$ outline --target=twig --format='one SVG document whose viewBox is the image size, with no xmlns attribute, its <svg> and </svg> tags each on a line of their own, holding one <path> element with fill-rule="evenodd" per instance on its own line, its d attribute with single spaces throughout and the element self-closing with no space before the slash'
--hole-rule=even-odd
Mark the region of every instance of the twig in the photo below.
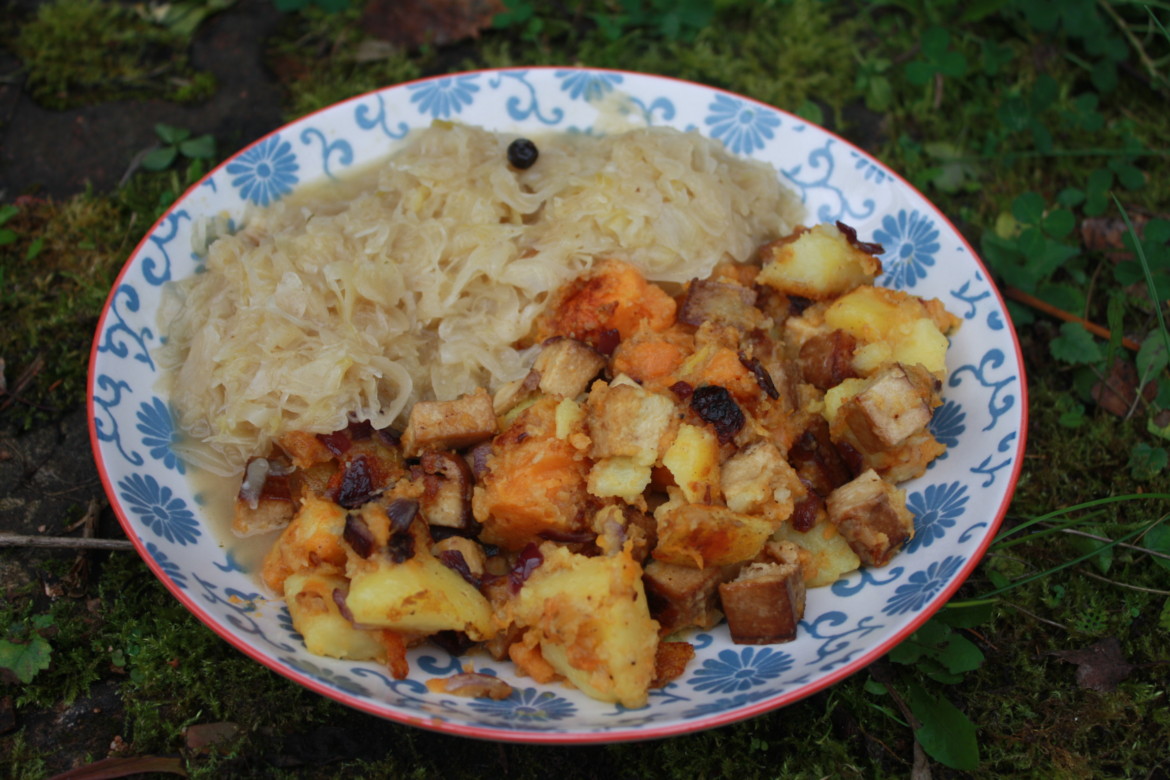
<svg viewBox="0 0 1170 780">
<path fill-rule="evenodd" d="M 1159 595 L 1170 596 L 1170 591 L 1144 587 L 1113 580 L 1086 570 L 1082 569 L 1081 574 L 1097 580 L 1121 587 L 1143 592 Z"/>
<path fill-rule="evenodd" d="M 1011 287 L 1006 287 L 1002 290 L 1007 297 L 1030 306 L 1064 321 L 1081 324 L 1090 332 L 1109 341 L 1113 336 L 1108 329 L 1058 308 L 1017 288 Z M 1126 348 L 1136 352 L 1140 349 L 1140 344 L 1128 337 L 1123 337 L 1121 344 Z"/>
<path fill-rule="evenodd" d="M 1004 602 L 1004 604 L 1011 607 L 1024 614 L 1038 621 L 1066 631 L 1070 630 L 1068 627 L 1058 622 L 1044 618 L 1012 602 Z"/>
<path fill-rule="evenodd" d="M 133 550 L 133 544 L 128 540 L 96 538 L 55 537 L 5 533 L 0 533 L 0 547 L 25 547 L 63 549 L 93 549 L 116 550 Z"/>
<path fill-rule="evenodd" d="M 1114 541 L 1106 537 L 1079 530 L 1065 527 L 1058 530 L 1064 533 L 1080 536 L 1104 543 L 1108 543 Z M 1129 543 L 1118 542 L 1116 546 L 1143 552 L 1155 557 L 1170 560 L 1170 554 L 1164 553 L 1137 545 L 1127 544 Z"/>
</svg>

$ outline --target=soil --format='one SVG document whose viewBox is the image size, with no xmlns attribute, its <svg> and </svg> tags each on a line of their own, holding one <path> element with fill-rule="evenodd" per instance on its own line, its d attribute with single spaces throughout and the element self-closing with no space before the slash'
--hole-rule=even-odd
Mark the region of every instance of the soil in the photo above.
<svg viewBox="0 0 1170 780">
<path fill-rule="evenodd" d="M 195 135 L 211 132 L 224 151 L 235 150 L 277 128 L 282 123 L 279 86 L 263 66 L 263 44 L 281 17 L 271 2 L 240 0 L 233 7 L 208 20 L 197 32 L 191 54 L 193 67 L 213 73 L 220 87 L 209 101 L 189 107 L 161 101 L 119 101 L 54 112 L 38 105 L 21 89 L 20 79 L 0 82 L 0 195 L 9 201 L 24 193 L 66 199 L 90 186 L 101 193 L 115 188 L 131 169 L 138 154 L 157 143 L 154 127 L 158 122 L 189 129 Z M 19 62 L 0 49 L 0 74 L 18 73 Z"/>
<path fill-rule="evenodd" d="M 223 151 L 234 151 L 282 125 L 280 87 L 262 65 L 263 44 L 281 18 L 270 1 L 239 0 L 232 8 L 202 24 L 192 47 L 193 66 L 213 72 L 220 86 L 213 98 L 201 105 L 183 106 L 161 101 L 119 101 L 54 112 L 37 104 L 22 90 L 18 60 L 0 48 L 0 74 L 18 74 L 0 81 L 0 201 L 11 202 L 23 194 L 65 200 L 90 188 L 96 192 L 111 192 L 133 171 L 142 152 L 158 142 L 153 127 L 159 122 L 215 136 Z M 68 527 L 96 508 L 95 537 L 125 539 L 107 501 L 91 454 L 86 409 L 81 404 L 54 423 L 17 437 L 0 426 L 0 532 L 49 536 L 78 535 Z M 21 711 L 15 718 L 10 699 L 0 703 L 0 734 L 23 728 L 25 741 L 33 751 L 52 755 L 47 770 L 55 774 L 108 754 L 123 725 L 122 705 L 115 684 L 103 681 L 67 706 Z M 0 582 L 7 593 L 39 580 L 47 595 L 63 584 L 47 580 L 46 563 L 56 560 L 68 563 L 79 556 L 75 550 L 9 549 L 0 561 Z M 134 553 L 85 553 L 88 562 L 100 564 L 105 556 Z M 3 2 L 5 15 L 15 6 Z"/>
</svg>

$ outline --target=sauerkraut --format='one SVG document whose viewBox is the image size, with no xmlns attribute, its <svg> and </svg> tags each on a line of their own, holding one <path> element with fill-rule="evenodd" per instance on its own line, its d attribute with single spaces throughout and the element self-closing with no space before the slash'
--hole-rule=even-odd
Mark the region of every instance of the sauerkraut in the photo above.
<svg viewBox="0 0 1170 780">
<path fill-rule="evenodd" d="M 418 400 L 454 398 L 479 386 L 495 387 L 526 373 L 530 358 L 522 343 L 552 290 L 590 269 L 597 258 L 614 257 L 634 264 L 650 281 L 678 282 L 705 277 L 720 260 L 745 261 L 762 242 L 786 234 L 801 221 L 802 205 L 769 165 L 730 156 L 717 141 L 665 128 L 638 129 L 606 137 L 566 134 L 536 137 L 540 160 L 524 172 L 508 166 L 506 148 L 515 136 L 444 122 L 419 131 L 379 168 L 369 187 L 339 197 L 323 192 L 284 201 L 250 215 L 243 230 L 216 239 L 208 249 L 205 271 L 169 286 L 159 315 L 165 340 L 157 355 L 180 428 L 188 435 L 183 457 L 218 474 L 241 473 L 248 458 L 266 452 L 274 439 L 289 431 L 330 433 L 353 419 L 389 427 Z"/>
</svg>

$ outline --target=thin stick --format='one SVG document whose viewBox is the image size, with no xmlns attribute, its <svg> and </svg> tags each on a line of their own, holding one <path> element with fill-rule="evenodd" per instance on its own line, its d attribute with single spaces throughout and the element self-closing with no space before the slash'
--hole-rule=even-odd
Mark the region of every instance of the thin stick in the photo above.
<svg viewBox="0 0 1170 780">
<path fill-rule="evenodd" d="M 128 540 L 96 538 L 54 537 L 4 533 L 0 533 L 0 547 L 23 547 L 67 549 L 133 550 L 133 544 Z"/>
<path fill-rule="evenodd" d="M 1112 335 L 1108 329 L 1058 308 L 1040 299 L 1014 287 L 1005 287 L 1003 291 L 1005 296 L 1030 306 L 1064 321 L 1081 324 L 1090 332 L 1106 340 L 1110 340 Z M 1140 349 L 1140 344 L 1125 336 L 1122 340 L 1122 345 L 1135 352 Z"/>
<path fill-rule="evenodd" d="M 1086 570 L 1081 569 L 1080 573 L 1091 578 L 1114 585 L 1132 590 L 1160 595 L 1170 596 L 1170 591 L 1163 590 L 1134 585 L 1113 580 Z"/>
</svg>

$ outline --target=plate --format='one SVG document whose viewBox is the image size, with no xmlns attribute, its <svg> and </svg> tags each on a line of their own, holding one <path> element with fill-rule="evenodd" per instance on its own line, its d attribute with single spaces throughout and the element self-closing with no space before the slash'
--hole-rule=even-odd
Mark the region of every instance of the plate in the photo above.
<svg viewBox="0 0 1170 780">
<path fill-rule="evenodd" d="M 91 439 L 101 478 L 122 527 L 152 571 L 191 612 L 243 653 L 309 689 L 371 714 L 445 733 L 508 741 L 580 743 L 658 738 L 722 725 L 777 709 L 831 685 L 882 656 L 940 608 L 976 566 L 1005 514 L 1021 466 L 1026 426 L 1026 387 L 1019 348 L 1002 300 L 977 255 L 941 213 L 898 175 L 848 142 L 796 116 L 726 91 L 658 76 L 595 69 L 531 68 L 466 72 L 397 85 L 353 98 L 289 124 L 239 152 L 186 192 L 154 226 L 129 258 L 106 302 L 92 348 L 88 400 Z M 679 679 L 651 693 L 648 706 L 635 710 L 595 701 L 563 685 L 538 685 L 480 653 L 460 660 L 429 644 L 410 652 L 411 676 L 396 681 L 379 664 L 346 662 L 310 655 L 304 648 L 280 599 L 271 599 L 209 527 L 206 498 L 172 448 L 178 437 L 168 400 L 157 392 L 158 306 L 165 283 L 194 274 L 201 260 L 195 248 L 207 219 L 242 221 L 246 206 L 264 206 L 304 186 L 354 170 L 391 152 L 410 131 L 440 118 L 504 131 L 602 132 L 620 122 L 692 129 L 719 140 L 734 153 L 770 162 L 804 201 L 810 223 L 841 220 L 856 228 L 860 239 L 884 246 L 882 284 L 940 300 L 963 321 L 949 351 L 949 375 L 931 428 L 949 450 L 921 478 L 904 484 L 917 529 L 912 543 L 885 568 L 861 571 L 811 593 L 796 641 L 772 646 L 734 646 L 723 627 L 690 636 L 698 654 Z M 461 671 L 467 661 L 512 683 L 512 697 L 497 702 L 430 693 L 424 681 Z"/>
</svg>

